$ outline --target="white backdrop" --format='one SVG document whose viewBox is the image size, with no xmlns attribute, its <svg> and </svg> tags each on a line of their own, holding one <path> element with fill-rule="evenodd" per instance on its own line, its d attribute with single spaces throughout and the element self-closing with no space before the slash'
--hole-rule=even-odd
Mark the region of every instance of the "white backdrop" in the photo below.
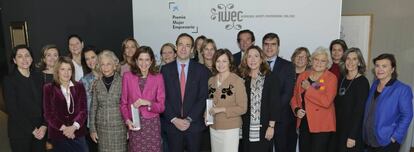
<svg viewBox="0 0 414 152">
<path fill-rule="evenodd" d="M 175 44 L 175 40 L 178 34 L 185 32 L 190 34 L 195 38 L 201 35 L 214 39 L 217 44 L 218 48 L 228 48 L 234 53 L 239 51 L 236 40 L 238 31 L 245 29 L 251 29 L 255 34 L 256 39 L 255 44 L 261 46 L 261 40 L 264 35 L 269 32 L 273 32 L 278 34 L 281 40 L 280 49 L 281 51 L 279 55 L 288 60 L 295 48 L 302 46 L 306 46 L 312 51 L 319 46 L 328 47 L 331 40 L 339 38 L 341 18 L 342 0 L 231 0 L 172 0 L 168 1 L 160 0 L 133 0 L 133 12 L 134 36 L 140 44 L 150 46 L 155 51 L 158 57 L 160 46 L 168 41 Z"/>
</svg>

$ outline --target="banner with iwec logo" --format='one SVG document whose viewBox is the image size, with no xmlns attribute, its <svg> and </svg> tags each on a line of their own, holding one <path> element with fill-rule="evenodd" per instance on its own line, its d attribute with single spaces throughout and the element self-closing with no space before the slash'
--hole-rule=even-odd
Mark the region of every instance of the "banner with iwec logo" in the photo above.
<svg viewBox="0 0 414 152">
<path fill-rule="evenodd" d="M 133 8 L 134 36 L 141 44 L 150 46 L 155 50 L 159 50 L 162 44 L 169 42 L 174 43 L 178 34 L 185 32 L 190 34 L 194 37 L 201 35 L 214 39 L 217 44 L 218 48 L 228 48 L 234 53 L 239 51 L 237 44 L 236 38 L 238 31 L 245 29 L 250 29 L 255 33 L 256 39 L 255 44 L 261 46 L 261 39 L 263 35 L 269 32 L 277 33 L 280 37 L 280 56 L 289 59 L 294 49 L 301 46 L 305 46 L 312 50 L 319 46 L 328 46 L 331 40 L 339 38 L 341 11 L 341 0 L 235 0 L 231 1 L 225 0 L 172 0 L 168 1 L 156 0 L 133 0 Z"/>
</svg>

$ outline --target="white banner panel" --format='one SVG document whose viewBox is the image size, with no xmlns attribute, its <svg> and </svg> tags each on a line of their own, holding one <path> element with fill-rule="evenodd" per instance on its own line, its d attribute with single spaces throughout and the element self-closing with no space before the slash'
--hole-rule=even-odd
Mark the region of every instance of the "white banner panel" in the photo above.
<svg viewBox="0 0 414 152">
<path fill-rule="evenodd" d="M 312 51 L 319 46 L 328 47 L 331 40 L 339 38 L 342 0 L 231 0 L 173 0 L 169 1 L 159 0 L 133 0 L 133 12 L 134 34 L 140 45 L 149 45 L 158 54 L 162 44 L 169 42 L 175 44 L 175 40 L 178 35 L 185 32 L 190 34 L 195 38 L 201 35 L 214 39 L 218 48 L 227 48 L 234 53 L 239 51 L 237 44 L 237 34 L 240 30 L 247 29 L 252 30 L 255 34 L 256 39 L 255 44 L 261 46 L 262 38 L 266 33 L 273 32 L 280 36 L 280 56 L 288 60 L 295 48 L 302 46 L 308 47 Z"/>
</svg>

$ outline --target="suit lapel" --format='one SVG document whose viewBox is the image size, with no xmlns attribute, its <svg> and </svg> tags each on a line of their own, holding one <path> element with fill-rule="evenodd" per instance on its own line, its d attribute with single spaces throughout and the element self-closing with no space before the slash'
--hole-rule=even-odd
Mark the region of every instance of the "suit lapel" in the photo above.
<svg viewBox="0 0 414 152">
<path fill-rule="evenodd" d="M 172 73 L 171 78 L 172 76 L 171 80 L 173 80 L 173 86 L 172 84 L 173 90 L 177 90 L 175 91 L 174 91 L 176 96 L 179 97 L 179 100 L 174 100 L 179 102 L 172 105 L 180 105 L 176 107 L 181 107 L 181 100 L 180 100 L 181 98 L 180 85 L 177 65 L 177 61 L 174 61 L 172 71 L 171 71 Z"/>
<path fill-rule="evenodd" d="M 193 87 L 191 83 L 195 81 L 195 72 L 196 70 L 194 66 L 195 63 L 192 63 L 195 61 L 190 60 L 188 67 L 186 82 L 185 86 L 185 91 L 183 105 L 183 112 L 185 116 L 186 112 L 187 111 L 188 111 L 190 107 L 191 107 L 194 102 L 190 102 L 190 100 L 188 100 L 189 96 L 195 91 L 196 87 Z"/>
</svg>

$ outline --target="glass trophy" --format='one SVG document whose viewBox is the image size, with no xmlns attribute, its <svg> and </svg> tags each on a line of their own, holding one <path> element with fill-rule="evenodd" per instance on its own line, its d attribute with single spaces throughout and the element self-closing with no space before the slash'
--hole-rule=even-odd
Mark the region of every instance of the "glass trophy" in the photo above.
<svg viewBox="0 0 414 152">
<path fill-rule="evenodd" d="M 138 129 L 139 131 L 141 127 L 140 124 L 140 118 L 139 109 L 135 108 L 132 103 L 131 106 L 132 120 L 134 128 L 131 130 L 137 131 Z"/>
<path fill-rule="evenodd" d="M 206 120 L 207 120 L 206 124 L 209 125 L 214 124 L 214 118 L 209 112 L 209 110 L 213 107 L 213 103 L 214 104 L 212 99 L 207 99 L 206 102 L 206 118 L 207 116 Z"/>
</svg>

